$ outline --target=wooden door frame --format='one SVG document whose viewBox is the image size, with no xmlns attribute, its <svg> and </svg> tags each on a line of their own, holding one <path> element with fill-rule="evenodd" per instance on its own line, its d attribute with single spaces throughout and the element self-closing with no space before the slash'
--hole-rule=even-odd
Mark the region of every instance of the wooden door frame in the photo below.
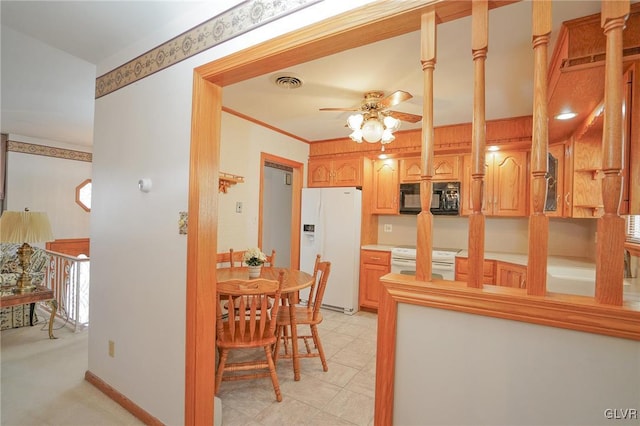
<svg viewBox="0 0 640 426">
<path fill-rule="evenodd" d="M 288 166 L 293 169 L 292 176 L 292 187 L 291 216 L 290 233 L 291 237 L 290 246 L 290 266 L 297 269 L 299 267 L 300 235 L 301 192 L 303 187 L 304 165 L 305 164 L 267 153 L 261 151 L 260 170 L 259 211 L 258 224 L 258 246 L 265 250 L 271 250 L 262 246 L 263 217 L 264 169 L 267 162 Z"/>
<path fill-rule="evenodd" d="M 185 425 L 205 425 L 213 423 L 215 355 L 215 313 L 214 298 L 216 287 L 214 258 L 217 251 L 217 222 L 219 154 L 222 101 L 222 87 L 284 68 L 392 37 L 419 30 L 423 12 L 436 6 L 440 23 L 470 15 L 470 2 L 417 0 L 374 2 L 216 60 L 194 69 L 190 152 L 189 191 L 189 230 L 187 238 L 186 329 L 185 368 Z M 507 0 L 492 3 L 502 5 L 513 1 Z"/>
</svg>

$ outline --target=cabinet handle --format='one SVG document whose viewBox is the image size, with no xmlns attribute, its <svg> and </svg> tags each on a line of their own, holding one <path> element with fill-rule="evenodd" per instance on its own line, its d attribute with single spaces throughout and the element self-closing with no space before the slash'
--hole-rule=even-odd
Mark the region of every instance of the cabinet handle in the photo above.
<svg viewBox="0 0 640 426">
<path fill-rule="evenodd" d="M 565 204 L 568 206 L 570 206 L 569 200 L 570 192 L 567 192 L 565 195 Z"/>
<path fill-rule="evenodd" d="M 526 288 L 526 278 L 522 278 L 520 285 L 521 290 L 522 289 Z"/>
</svg>

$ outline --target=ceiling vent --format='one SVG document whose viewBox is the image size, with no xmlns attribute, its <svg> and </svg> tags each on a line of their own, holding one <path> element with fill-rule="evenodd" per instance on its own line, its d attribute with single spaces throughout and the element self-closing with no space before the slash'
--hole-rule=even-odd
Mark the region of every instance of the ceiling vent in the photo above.
<svg viewBox="0 0 640 426">
<path fill-rule="evenodd" d="M 281 88 L 290 89 L 295 89 L 301 87 L 303 83 L 302 79 L 294 74 L 289 73 L 285 74 L 276 74 L 271 77 L 272 82 L 277 86 Z"/>
</svg>

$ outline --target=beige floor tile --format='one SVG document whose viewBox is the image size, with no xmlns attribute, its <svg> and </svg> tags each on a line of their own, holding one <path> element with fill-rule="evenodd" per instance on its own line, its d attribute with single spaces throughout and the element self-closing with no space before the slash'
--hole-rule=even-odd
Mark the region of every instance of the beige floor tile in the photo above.
<svg viewBox="0 0 640 426">
<path fill-rule="evenodd" d="M 321 409 L 340 392 L 342 388 L 309 375 L 301 376 L 301 381 L 289 381 L 282 385 L 283 396 L 287 398 L 292 398 L 316 408 Z"/>
<path fill-rule="evenodd" d="M 322 410 L 327 413 L 358 425 L 368 425 L 372 420 L 374 413 L 374 398 L 344 389 Z"/>
</svg>

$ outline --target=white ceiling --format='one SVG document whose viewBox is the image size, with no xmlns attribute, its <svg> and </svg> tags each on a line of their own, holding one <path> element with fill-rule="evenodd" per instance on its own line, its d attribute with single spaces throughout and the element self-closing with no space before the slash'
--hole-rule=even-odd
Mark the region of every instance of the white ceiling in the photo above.
<svg viewBox="0 0 640 426">
<path fill-rule="evenodd" d="M 415 32 L 283 70 L 295 74 L 303 80 L 303 87 L 296 89 L 282 89 L 271 84 L 271 74 L 223 88 L 223 102 L 225 106 L 309 141 L 343 137 L 349 134 L 344 125 L 348 112 L 319 112 L 322 107 L 357 107 L 364 91 L 381 90 L 387 93 L 402 89 L 413 94 L 413 98 L 396 106 L 394 110 L 422 115 L 423 76 L 419 60 L 420 48 L 419 32 Z M 159 27 L 202 6 L 203 2 L 189 1 L 1 1 L 2 25 L 34 38 L 92 64 L 96 64 L 131 45 Z M 491 11 L 489 47 L 486 76 L 487 84 L 486 103 L 487 119 L 526 115 L 531 114 L 532 104 L 531 2 L 525 1 Z M 470 17 L 438 26 L 438 52 L 435 76 L 435 125 L 471 122 L 473 98 L 473 68 L 470 45 Z M 69 107 L 52 117 L 45 118 L 47 111 L 42 111 L 43 95 L 65 99 L 73 81 L 59 81 L 56 90 L 38 94 L 39 103 L 24 106 L 24 100 L 16 107 L 19 91 L 6 91 L 17 94 L 10 97 L 5 93 L 5 75 L 16 75 L 4 70 L 11 65 L 2 60 L 2 131 L 53 140 L 69 141 L 69 136 L 58 136 L 59 128 L 39 129 L 39 134 L 27 134 L 30 128 L 14 126 L 21 113 L 29 114 L 30 109 L 38 110 L 41 122 L 54 123 L 66 120 L 74 126 L 93 128 L 93 115 L 86 116 L 86 103 L 93 105 L 93 91 L 81 102 L 65 102 Z M 599 12 L 600 1 L 554 1 L 554 28 L 558 28 L 562 21 Z M 400 129 L 418 128 L 422 123 L 412 124 L 404 122 Z M 90 144 L 92 136 L 87 140 L 71 142 Z"/>
</svg>

